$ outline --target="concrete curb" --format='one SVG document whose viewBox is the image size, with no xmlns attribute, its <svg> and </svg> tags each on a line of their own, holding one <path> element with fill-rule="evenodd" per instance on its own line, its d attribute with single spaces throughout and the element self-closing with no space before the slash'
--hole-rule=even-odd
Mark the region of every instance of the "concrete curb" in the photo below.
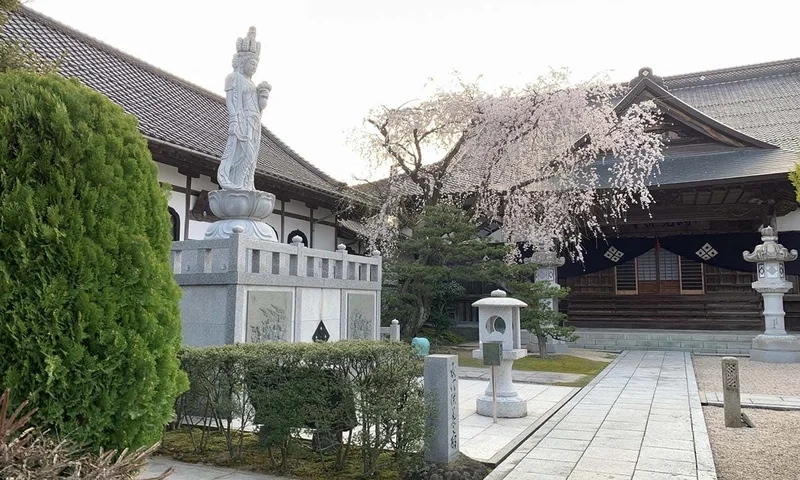
<svg viewBox="0 0 800 480">
<path fill-rule="evenodd" d="M 706 425 L 702 409 L 699 392 L 692 362 L 692 354 L 685 351 L 684 356 L 686 368 L 687 386 L 689 396 L 690 410 L 694 443 L 698 480 L 717 480 L 716 470 Z"/>
</svg>

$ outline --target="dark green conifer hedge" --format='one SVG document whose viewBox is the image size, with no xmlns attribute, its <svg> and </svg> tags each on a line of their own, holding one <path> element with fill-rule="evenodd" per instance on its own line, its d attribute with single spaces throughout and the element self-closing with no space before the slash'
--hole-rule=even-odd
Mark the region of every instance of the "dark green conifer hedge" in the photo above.
<svg viewBox="0 0 800 480">
<path fill-rule="evenodd" d="M 26 398 L 39 408 L 34 424 L 96 449 L 135 447 L 158 442 L 164 424 L 172 418 L 175 399 L 188 385 L 176 355 L 181 343 L 179 292 L 168 263 L 171 238 L 166 196 L 158 183 L 156 167 L 135 119 L 103 96 L 74 81 L 51 75 L 16 72 L 0 74 L 0 386 L 11 388 L 17 404 Z"/>
</svg>

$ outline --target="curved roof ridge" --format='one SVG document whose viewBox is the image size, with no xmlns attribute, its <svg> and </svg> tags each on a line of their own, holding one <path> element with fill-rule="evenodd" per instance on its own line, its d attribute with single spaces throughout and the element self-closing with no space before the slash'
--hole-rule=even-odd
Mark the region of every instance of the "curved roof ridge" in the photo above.
<svg viewBox="0 0 800 480">
<path fill-rule="evenodd" d="M 225 100 L 223 96 L 182 78 L 142 59 L 121 50 L 95 37 L 74 28 L 29 7 L 22 5 L 16 12 L 25 16 L 33 17 L 36 21 L 61 31 L 66 34 L 117 57 L 133 65 L 204 96 L 211 100 L 224 104 Z M 308 161 L 282 140 L 272 131 L 262 123 L 262 128 L 276 144 L 318 176 L 333 186 L 341 188 L 346 183 L 335 179 Z"/>
</svg>

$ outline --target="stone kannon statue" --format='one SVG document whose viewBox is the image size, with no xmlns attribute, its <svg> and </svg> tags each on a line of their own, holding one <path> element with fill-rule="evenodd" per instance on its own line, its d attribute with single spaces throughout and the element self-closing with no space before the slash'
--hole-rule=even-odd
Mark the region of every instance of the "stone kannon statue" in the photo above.
<svg viewBox="0 0 800 480">
<path fill-rule="evenodd" d="M 225 79 L 226 102 L 228 113 L 228 139 L 222 158 L 217 177 L 219 185 L 224 189 L 241 190 L 254 190 L 254 176 L 261 139 L 261 113 L 266 106 L 271 89 L 269 83 L 261 82 L 257 87 L 251 80 L 258 66 L 261 44 L 255 40 L 256 30 L 251 26 L 246 37 L 238 39 L 236 43 L 237 52 L 232 61 L 233 71 Z"/>
<path fill-rule="evenodd" d="M 271 215 L 276 197 L 272 194 L 255 190 L 254 179 L 261 139 L 261 114 L 266 105 L 272 87 L 266 82 L 255 85 L 251 79 L 258 66 L 261 46 L 256 40 L 256 29 L 252 26 L 245 37 L 237 39 L 236 50 L 232 63 L 233 71 L 225 79 L 226 102 L 228 117 L 228 138 L 217 174 L 217 181 L 222 189 L 209 192 L 209 205 L 212 211 L 220 220 L 210 225 L 205 234 L 205 239 L 228 238 L 234 233 L 269 241 L 277 241 L 277 234 L 274 228 L 262 221 Z"/>
</svg>

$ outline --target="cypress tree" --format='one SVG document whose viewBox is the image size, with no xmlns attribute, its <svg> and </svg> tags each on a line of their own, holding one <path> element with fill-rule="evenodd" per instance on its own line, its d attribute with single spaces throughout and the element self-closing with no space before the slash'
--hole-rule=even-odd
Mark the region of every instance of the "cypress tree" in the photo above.
<svg viewBox="0 0 800 480">
<path fill-rule="evenodd" d="M 0 74 L 0 387 L 11 388 L 17 404 L 27 397 L 38 410 L 35 425 L 69 437 L 91 449 L 135 447 L 158 442 L 164 424 L 172 418 L 175 397 L 187 388 L 186 375 L 180 370 L 176 354 L 181 345 L 179 294 L 169 263 L 171 239 L 166 195 L 158 183 L 157 170 L 135 118 L 103 96 L 77 82 L 54 75 L 12 72 Z"/>
</svg>

